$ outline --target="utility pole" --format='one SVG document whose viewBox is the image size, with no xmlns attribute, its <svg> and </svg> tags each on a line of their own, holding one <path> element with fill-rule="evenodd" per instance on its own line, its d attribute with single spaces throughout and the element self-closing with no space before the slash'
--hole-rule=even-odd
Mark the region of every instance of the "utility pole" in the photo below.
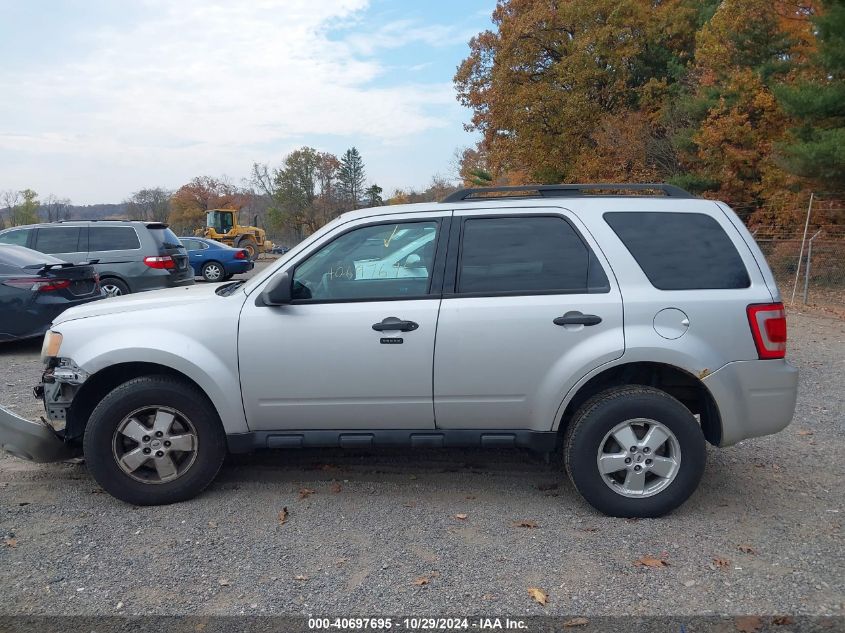
<svg viewBox="0 0 845 633">
<path fill-rule="evenodd" d="M 803 234 L 800 252 L 799 255 L 798 262 L 790 305 L 793 305 L 794 303 L 801 266 L 806 238 L 808 229 L 814 197 L 814 192 L 811 192 Z"/>
</svg>

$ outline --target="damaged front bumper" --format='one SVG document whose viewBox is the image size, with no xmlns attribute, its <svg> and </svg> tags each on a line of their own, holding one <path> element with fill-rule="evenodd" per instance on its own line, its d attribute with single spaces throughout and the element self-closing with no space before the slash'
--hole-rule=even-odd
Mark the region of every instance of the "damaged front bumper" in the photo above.
<svg viewBox="0 0 845 633">
<path fill-rule="evenodd" d="M 80 454 L 80 448 L 67 442 L 63 436 L 66 426 L 67 413 L 78 387 L 87 379 L 87 374 L 77 367 L 72 362 L 52 363 L 44 373 L 41 383 L 33 389 L 35 397 L 44 403 L 47 418 L 36 421 L 27 420 L 0 406 L 0 449 L 20 458 L 41 463 L 60 461 L 72 458 Z"/>
<path fill-rule="evenodd" d="M 23 418 L 0 406 L 0 448 L 5 451 L 17 457 L 31 461 L 42 463 L 60 461 L 74 457 L 79 453 L 78 449 L 66 443 L 63 438 L 59 437 L 54 430 L 42 421 L 35 422 Z"/>
</svg>

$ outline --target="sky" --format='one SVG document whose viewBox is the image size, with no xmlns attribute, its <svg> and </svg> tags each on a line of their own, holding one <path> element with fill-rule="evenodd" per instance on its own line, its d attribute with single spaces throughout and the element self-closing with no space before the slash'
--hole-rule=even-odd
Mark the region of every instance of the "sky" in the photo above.
<svg viewBox="0 0 845 633">
<path fill-rule="evenodd" d="M 468 39 L 491 26 L 492 0 L 0 0 L 0 190 L 32 188 L 43 198 L 50 194 L 81 204 L 120 202 L 139 189 L 160 186 L 173 190 L 198 175 L 225 176 L 241 185 L 255 161 L 278 167 L 287 153 L 304 145 L 339 155 L 353 144 L 363 154 L 369 183 L 378 183 L 388 194 L 398 187 L 424 188 L 434 174 L 452 177 L 454 149 L 474 144 L 475 136 L 463 129 L 471 113 L 458 104 L 452 79 L 458 64 L 468 55 Z"/>
</svg>

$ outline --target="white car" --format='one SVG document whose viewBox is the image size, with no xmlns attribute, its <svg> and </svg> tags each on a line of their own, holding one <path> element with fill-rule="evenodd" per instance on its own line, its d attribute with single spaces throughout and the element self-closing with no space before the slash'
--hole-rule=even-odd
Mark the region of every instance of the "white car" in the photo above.
<svg viewBox="0 0 845 633">
<path fill-rule="evenodd" d="M 603 512 L 617 516 L 659 516 L 682 504 L 697 487 L 705 466 L 705 442 L 721 447 L 783 429 L 793 417 L 798 371 L 785 359 L 786 321 L 776 284 L 760 250 L 737 216 L 724 203 L 696 198 L 669 185 L 554 185 L 459 191 L 439 203 L 360 209 L 337 218 L 250 280 L 149 292 L 71 308 L 56 319 L 44 340 L 44 382 L 35 389 L 46 406 L 46 424 L 27 421 L 0 407 L 0 445 L 9 452 L 36 461 L 54 461 L 83 451 L 89 471 L 106 491 L 133 504 L 157 504 L 188 500 L 212 482 L 228 453 L 266 448 L 404 446 L 526 447 L 550 453 L 561 446 L 565 466 L 582 497 Z M 660 196 L 606 195 L 649 188 Z"/>
</svg>

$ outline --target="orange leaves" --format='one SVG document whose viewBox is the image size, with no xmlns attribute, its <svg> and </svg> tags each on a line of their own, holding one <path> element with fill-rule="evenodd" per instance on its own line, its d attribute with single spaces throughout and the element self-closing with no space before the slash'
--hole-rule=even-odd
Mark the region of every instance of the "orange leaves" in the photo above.
<svg viewBox="0 0 845 633">
<path fill-rule="evenodd" d="M 548 602 L 548 596 L 542 589 L 535 587 L 529 587 L 527 591 L 530 597 L 535 601 L 541 605 L 545 606 Z"/>
<path fill-rule="evenodd" d="M 642 567 L 661 568 L 669 566 L 668 562 L 663 559 L 656 558 L 652 556 L 646 555 L 634 561 L 634 565 Z"/>
</svg>

